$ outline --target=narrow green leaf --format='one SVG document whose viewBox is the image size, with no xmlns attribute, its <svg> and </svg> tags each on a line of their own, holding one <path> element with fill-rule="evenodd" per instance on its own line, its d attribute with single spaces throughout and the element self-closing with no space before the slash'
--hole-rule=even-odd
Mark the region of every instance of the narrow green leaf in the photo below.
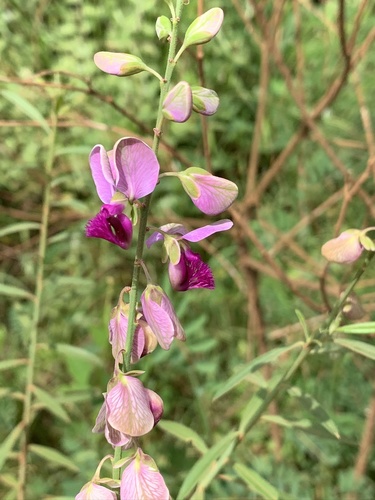
<svg viewBox="0 0 375 500">
<path fill-rule="evenodd" d="M 34 444 L 30 444 L 28 448 L 30 452 L 35 454 L 44 459 L 52 465 L 53 464 L 61 466 L 65 468 L 74 472 L 79 472 L 79 468 L 74 463 L 74 462 L 60 452 L 56 450 L 49 447 Z"/>
<path fill-rule="evenodd" d="M 278 500 L 280 496 L 276 488 L 267 481 L 255 471 L 251 469 L 240 463 L 235 463 L 233 468 L 241 479 L 246 483 L 250 490 L 256 493 L 261 496 L 261 498 L 268 500 Z"/>
<path fill-rule="evenodd" d="M 291 345 L 291 346 L 275 348 L 266 353 L 259 356 L 246 365 L 240 370 L 228 379 L 217 391 L 214 396 L 213 401 L 219 398 L 231 390 L 235 387 L 241 382 L 251 373 L 258 370 L 266 364 L 274 362 L 281 355 L 297 347 L 301 347 L 303 344 L 301 341 L 296 343 Z"/>
<path fill-rule="evenodd" d="M 228 447 L 231 447 L 237 438 L 238 434 L 237 432 L 232 432 L 227 435 L 218 442 L 203 455 L 194 465 L 189 471 L 182 484 L 177 496 L 177 500 L 182 500 L 189 497 L 189 496 L 193 491 L 198 483 L 203 480 L 205 476 L 220 458 L 226 451 Z"/>
<path fill-rule="evenodd" d="M 45 391 L 38 387 L 33 386 L 33 392 L 37 398 L 43 405 L 44 408 L 63 421 L 67 423 L 71 422 L 68 414 L 59 402 L 52 396 Z"/>
<path fill-rule="evenodd" d="M 2 474 L 0 474 L 0 483 L 8 488 L 14 489 L 15 491 L 18 486 L 19 482 L 18 478 L 10 474 L 6 473 Z"/>
<path fill-rule="evenodd" d="M 267 388 L 260 387 L 253 395 L 243 411 L 240 423 L 239 430 L 241 435 L 245 433 L 249 424 L 254 418 L 258 418 L 264 410 L 262 408 L 266 400 L 268 400 L 271 394 L 280 383 L 285 375 L 283 374 L 276 374 L 268 383 Z"/>
<path fill-rule="evenodd" d="M 334 339 L 335 344 L 337 344 L 343 347 L 361 355 L 371 359 L 375 361 L 375 345 L 370 344 L 365 342 L 349 339 L 339 338 Z"/>
<path fill-rule="evenodd" d="M 9 234 L 17 233 L 19 232 L 32 230 L 36 230 L 40 228 L 40 224 L 39 223 L 31 222 L 20 222 L 22 223 L 17 223 L 9 225 L 1 229 L 0 230 L 0 237 L 3 237 Z"/>
<path fill-rule="evenodd" d="M 338 439 L 340 439 L 340 435 L 338 429 L 336 425 L 327 412 L 321 405 L 317 400 L 307 393 L 303 393 L 299 387 L 293 387 L 288 390 L 288 394 L 293 397 L 295 397 L 314 419 L 315 422 L 318 423 Z"/>
<path fill-rule="evenodd" d="M 277 415 L 262 415 L 262 420 L 273 423 L 288 428 L 292 428 L 298 430 L 304 431 L 306 433 L 321 437 L 330 438 L 334 436 L 337 440 L 338 436 L 329 431 L 323 426 L 318 422 L 313 421 L 307 418 L 295 419 L 287 419 L 281 416 Z"/>
<path fill-rule="evenodd" d="M 0 285 L 0 295 L 5 295 L 9 297 L 17 298 L 21 298 L 25 299 L 34 300 L 34 295 L 28 291 L 11 285 L 1 284 Z"/>
<path fill-rule="evenodd" d="M 25 358 L 21 359 L 13 359 L 0 361 L 0 371 L 5 370 L 12 368 L 18 367 L 19 366 L 26 365 L 28 362 L 29 361 Z"/>
<path fill-rule="evenodd" d="M 74 358 L 83 362 L 86 362 L 94 366 L 103 367 L 103 362 L 98 356 L 91 352 L 81 348 L 72 345 L 59 343 L 59 344 L 49 346 L 52 349 L 56 349 L 57 352 L 69 358 L 70 357 Z"/>
<path fill-rule="evenodd" d="M 160 428 L 164 431 L 172 435 L 185 442 L 191 443 L 199 452 L 203 454 L 207 451 L 207 447 L 205 443 L 201 437 L 193 430 L 189 428 L 184 425 L 177 422 L 166 420 L 161 420 L 158 424 L 158 428 Z"/>
<path fill-rule="evenodd" d="M 3 97 L 16 106 L 27 116 L 31 119 L 37 122 L 46 133 L 49 134 L 51 129 L 47 122 L 38 109 L 32 104 L 27 100 L 22 97 L 18 94 L 14 92 L 7 90 L 2 90 L 1 93 Z"/>
<path fill-rule="evenodd" d="M 3 441 L 0 446 L 0 470 L 1 470 L 8 456 L 13 449 L 15 444 L 19 438 L 23 430 L 23 423 L 19 422 L 17 426 L 13 428 L 13 429 Z"/>
<path fill-rule="evenodd" d="M 347 334 L 356 334 L 360 335 L 373 334 L 375 333 L 375 322 L 364 322 L 362 323 L 357 323 L 357 324 L 341 326 L 335 329 L 335 332 L 339 332 Z"/>
<path fill-rule="evenodd" d="M 220 457 L 214 462 L 213 462 L 211 466 L 207 472 L 204 476 L 198 483 L 196 491 L 196 494 L 199 494 L 200 491 L 205 491 L 217 475 L 221 469 L 227 462 L 229 457 L 233 451 L 235 445 L 235 441 L 232 441 L 222 453 Z"/>
<path fill-rule="evenodd" d="M 300 310 L 296 309 L 295 312 L 296 315 L 303 330 L 306 341 L 307 340 L 309 339 L 309 333 L 306 321 L 304 316 Z"/>
</svg>

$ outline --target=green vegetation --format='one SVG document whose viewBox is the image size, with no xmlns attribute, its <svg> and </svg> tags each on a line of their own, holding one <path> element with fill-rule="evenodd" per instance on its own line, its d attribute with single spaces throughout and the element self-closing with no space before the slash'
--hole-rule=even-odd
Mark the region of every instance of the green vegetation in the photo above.
<svg viewBox="0 0 375 500">
<path fill-rule="evenodd" d="M 185 438 L 167 420 L 186 425 L 212 446 L 235 430 L 251 397 L 264 384 L 292 362 L 294 350 L 286 350 L 217 399 L 213 399 L 230 377 L 254 357 L 305 339 L 295 310 L 302 312 L 310 330 L 318 328 L 360 264 L 327 266 L 320 254 L 322 244 L 346 229 L 373 226 L 375 217 L 374 188 L 375 160 L 373 79 L 375 63 L 375 6 L 367 0 L 220 1 L 206 0 L 204 10 L 217 6 L 225 11 L 224 26 L 214 42 L 201 47 L 204 57 L 201 61 L 194 46 L 177 65 L 174 80 L 198 84 L 198 68 L 205 85 L 219 93 L 219 112 L 204 122 L 198 114 L 185 123 L 166 126 L 159 158 L 162 170 L 200 166 L 237 183 L 241 194 L 228 213 L 236 228 L 201 244 L 200 251 L 215 272 L 216 291 L 196 290 L 183 293 L 172 292 L 157 246 L 151 248 L 151 271 L 171 298 L 188 337 L 185 344 L 174 342 L 170 351 L 156 350 L 152 356 L 143 358 L 136 368 L 146 371 L 142 382 L 164 398 L 164 421 L 141 441 L 155 459 L 174 498 L 206 446 L 194 435 Z M 0 204 L 0 465 L 0 498 L 7 500 L 16 498 L 22 415 L 30 340 L 37 327 L 35 370 L 30 394 L 33 411 L 29 438 L 27 499 L 73 497 L 92 476 L 100 459 L 111 451 L 103 436 L 91 432 L 113 364 L 108 343 L 108 317 L 122 287 L 131 281 L 134 250 L 123 251 L 102 240 L 84 238 L 84 225 L 100 208 L 88 164 L 88 153 L 97 142 L 110 148 L 119 137 L 133 135 L 151 143 L 159 81 L 146 72 L 124 80 L 101 73 L 93 63 L 93 53 L 103 50 L 128 52 L 139 56 L 150 66 L 162 72 L 168 45 L 157 40 L 154 27 L 157 16 L 168 13 L 164 2 L 147 0 L 65 0 L 61 2 L 6 0 L 0 16 Z M 283 393 L 236 449 L 214 480 L 194 495 L 195 499 L 257 499 L 278 492 L 281 499 L 371 499 L 375 497 L 375 455 L 373 447 L 375 408 L 373 361 L 336 346 L 337 350 L 321 348 L 308 357 L 293 379 L 294 387 Z M 174 178 L 162 182 L 153 199 L 151 223 L 180 222 L 193 229 L 210 220 L 196 209 Z M 370 267 L 355 289 L 367 322 L 374 319 L 375 271 Z M 49 217 L 43 277 L 37 277 L 41 237 L 39 230 L 47 206 Z M 185 28 L 197 16 L 197 2 L 191 0 L 182 22 Z M 373 344 L 374 332 L 359 339 Z M 35 304 L 40 302 L 39 315 L 35 317 Z"/>
</svg>

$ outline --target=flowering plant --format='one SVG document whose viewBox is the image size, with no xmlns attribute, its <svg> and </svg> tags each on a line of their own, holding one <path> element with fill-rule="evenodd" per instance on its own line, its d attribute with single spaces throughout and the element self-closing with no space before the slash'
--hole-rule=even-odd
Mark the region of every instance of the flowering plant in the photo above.
<svg viewBox="0 0 375 500">
<path fill-rule="evenodd" d="M 104 402 L 97 417 L 93 431 L 103 433 L 108 443 L 114 447 L 112 487 L 120 487 L 120 499 L 169 499 L 169 491 L 153 459 L 144 453 L 138 442 L 139 438 L 152 430 L 163 414 L 162 398 L 144 386 L 141 380 L 143 371 L 131 369 L 131 365 L 153 351 L 158 345 L 167 351 L 175 338 L 185 341 L 185 333 L 169 298 L 160 286 L 152 282 L 143 253 L 151 195 L 159 182 L 165 182 L 165 177 L 174 175 L 179 178 L 184 189 L 198 208 L 205 214 L 216 215 L 226 210 L 234 201 L 238 193 L 237 186 L 231 181 L 218 177 L 199 167 L 192 167 L 182 172 L 166 172 L 161 175 L 157 155 L 164 120 L 182 123 L 188 120 L 193 111 L 206 115 L 214 114 L 220 102 L 215 91 L 180 81 L 170 89 L 175 64 L 187 47 L 208 42 L 217 34 L 223 21 L 223 11 L 215 7 L 196 19 L 187 29 L 183 43 L 176 54 L 177 33 L 184 2 L 178 0 L 175 7 L 168 1 L 171 12 L 171 22 L 165 17 L 157 20 L 156 29 L 159 38 L 164 38 L 167 32 L 170 46 L 165 76 L 161 76 L 136 56 L 101 51 L 94 56 L 94 63 L 104 72 L 118 76 L 130 76 L 143 71 L 148 71 L 160 80 L 161 89 L 152 149 L 139 138 L 121 137 L 108 152 L 102 144 L 95 145 L 89 156 L 91 172 L 102 205 L 98 214 L 86 223 L 86 233 L 88 237 L 102 238 L 126 250 L 131 248 L 133 233 L 138 228 L 138 240 L 134 265 L 133 282 L 122 290 L 109 322 L 109 338 L 114 359 L 114 371 L 104 394 Z M 233 224 L 230 220 L 224 219 L 190 231 L 181 224 L 168 222 L 155 230 L 147 240 L 148 247 L 159 241 L 163 242 L 171 286 L 178 291 L 185 291 L 197 288 L 214 289 L 214 279 L 211 269 L 189 245 L 221 231 L 229 230 Z M 92 480 L 84 486 L 76 498 L 80 500 L 100 496 L 111 499 L 115 493 L 101 485 L 100 468 Z M 139 299 L 141 267 L 148 282 Z M 129 301 L 123 299 L 129 293 Z M 125 450 L 133 450 L 132 456 Z"/>
</svg>

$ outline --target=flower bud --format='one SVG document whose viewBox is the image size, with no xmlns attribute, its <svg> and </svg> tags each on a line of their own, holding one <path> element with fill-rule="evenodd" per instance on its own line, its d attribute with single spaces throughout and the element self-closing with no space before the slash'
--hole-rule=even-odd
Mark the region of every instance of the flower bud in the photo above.
<svg viewBox="0 0 375 500">
<path fill-rule="evenodd" d="M 169 120 L 181 123 L 187 121 L 191 114 L 192 110 L 192 92 L 190 87 L 187 82 L 180 82 L 168 92 L 163 104 L 163 110 L 162 110 L 164 117 Z"/>
<path fill-rule="evenodd" d="M 191 23 L 186 32 L 183 44 L 185 48 L 189 46 L 207 43 L 217 34 L 221 27 L 224 16 L 223 10 L 219 8 L 212 8 L 197 18 Z"/>
<path fill-rule="evenodd" d="M 338 263 L 348 264 L 357 260 L 361 255 L 364 248 L 359 240 L 362 231 L 355 229 L 350 229 L 340 234 L 337 238 L 331 239 L 322 246 L 321 253 L 328 261 Z"/>
<path fill-rule="evenodd" d="M 197 86 L 191 88 L 192 92 L 193 102 L 193 110 L 198 113 L 209 116 L 215 114 L 219 105 L 219 100 L 218 96 L 214 90 L 209 89 Z"/>
<path fill-rule="evenodd" d="M 226 179 L 219 177 L 213 175 L 203 169 L 196 167 L 191 167 L 182 172 L 177 173 L 183 187 L 194 203 L 202 212 L 208 215 L 216 215 L 226 210 L 234 201 L 238 194 L 238 188 L 234 183 Z"/>
<path fill-rule="evenodd" d="M 170 19 L 163 15 L 158 17 L 156 23 L 155 28 L 158 39 L 162 41 L 166 40 L 170 36 L 172 31 L 172 27 Z"/>
<path fill-rule="evenodd" d="M 97 67 L 106 73 L 118 76 L 130 76 L 146 70 L 146 66 L 140 58 L 131 54 L 123 53 L 116 53 L 103 51 L 95 54 L 94 57 L 94 61 Z"/>
</svg>

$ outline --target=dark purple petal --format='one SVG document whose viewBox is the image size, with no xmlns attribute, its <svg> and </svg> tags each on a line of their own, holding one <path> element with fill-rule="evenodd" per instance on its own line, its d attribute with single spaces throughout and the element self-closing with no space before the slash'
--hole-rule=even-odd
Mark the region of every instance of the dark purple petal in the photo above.
<svg viewBox="0 0 375 500">
<path fill-rule="evenodd" d="M 112 205 L 106 204 L 102 206 L 100 211 L 93 219 L 89 220 L 86 226 L 86 236 L 89 237 L 101 238 L 117 245 L 124 249 L 129 248 L 132 238 L 132 223 L 126 215 L 122 213 L 124 206 L 121 204 L 116 204 Z"/>
<path fill-rule="evenodd" d="M 153 150 L 141 140 L 135 138 L 125 137 L 116 142 L 114 149 L 114 162 L 119 174 L 119 180 L 116 186 L 117 190 L 124 194 L 131 202 L 141 198 L 153 192 L 158 181 L 158 177 L 160 168 L 157 158 Z"/>
<path fill-rule="evenodd" d="M 169 276 L 172 287 L 178 291 L 184 291 L 195 288 L 201 288 L 214 289 L 215 285 L 211 269 L 207 264 L 202 261 L 200 255 L 188 249 L 184 249 L 181 254 L 181 258 L 178 264 L 174 265 L 170 263 L 169 266 Z"/>
<path fill-rule="evenodd" d="M 234 223 L 228 219 L 222 219 L 224 220 L 217 221 L 209 225 L 204 226 L 191 231 L 185 234 L 184 235 L 183 239 L 192 242 L 197 242 L 208 237 L 217 232 L 224 231 L 231 229 Z"/>
</svg>

